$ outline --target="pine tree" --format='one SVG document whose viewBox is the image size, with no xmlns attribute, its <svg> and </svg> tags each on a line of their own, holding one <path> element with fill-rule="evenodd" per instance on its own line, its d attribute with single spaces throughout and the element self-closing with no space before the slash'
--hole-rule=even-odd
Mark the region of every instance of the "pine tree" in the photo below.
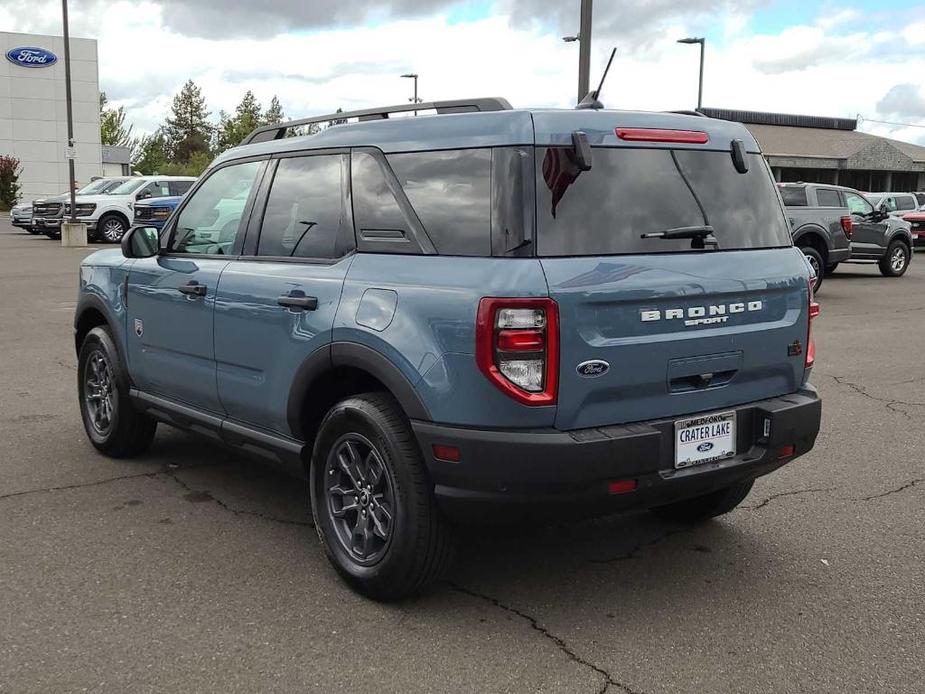
<svg viewBox="0 0 925 694">
<path fill-rule="evenodd" d="M 165 174 L 168 158 L 166 140 L 162 132 L 158 130 L 154 134 L 142 138 L 138 148 L 138 157 L 133 160 L 133 168 L 144 175 Z"/>
<path fill-rule="evenodd" d="M 217 139 L 217 149 L 221 151 L 236 146 L 251 132 L 265 122 L 261 106 L 252 92 L 248 90 L 236 108 L 233 117 L 221 111 Z"/>
<path fill-rule="evenodd" d="M 281 105 L 276 95 L 274 95 L 271 100 L 270 104 L 263 116 L 263 124 L 269 125 L 283 122 L 285 115 Z"/>
<path fill-rule="evenodd" d="M 201 90 L 192 80 L 188 80 L 173 100 L 171 114 L 167 119 L 163 130 L 167 151 L 172 162 L 187 162 L 197 153 L 209 153 L 212 134 L 214 126 L 208 120 L 210 113 L 206 108 L 205 99 L 202 95 Z"/>
</svg>

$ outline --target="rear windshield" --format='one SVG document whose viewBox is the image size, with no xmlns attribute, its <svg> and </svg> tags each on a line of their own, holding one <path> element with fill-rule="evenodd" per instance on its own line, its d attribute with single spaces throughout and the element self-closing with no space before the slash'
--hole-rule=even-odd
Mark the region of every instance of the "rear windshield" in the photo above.
<svg viewBox="0 0 925 694">
<path fill-rule="evenodd" d="M 658 232 L 681 227 L 712 226 L 720 250 L 751 249 L 791 246 L 791 236 L 769 171 L 761 155 L 748 154 L 749 173 L 739 174 L 729 152 L 660 149 L 594 148 L 591 171 L 580 172 L 570 159 L 570 149 L 557 147 L 537 149 L 537 203 L 538 253 L 543 256 L 629 254 L 692 251 L 695 245 L 691 239 L 640 238 L 642 234 Z"/>
<path fill-rule="evenodd" d="M 805 187 L 799 186 L 791 186 L 781 185 L 779 189 L 781 195 L 785 206 L 808 206 L 806 191 Z"/>
</svg>

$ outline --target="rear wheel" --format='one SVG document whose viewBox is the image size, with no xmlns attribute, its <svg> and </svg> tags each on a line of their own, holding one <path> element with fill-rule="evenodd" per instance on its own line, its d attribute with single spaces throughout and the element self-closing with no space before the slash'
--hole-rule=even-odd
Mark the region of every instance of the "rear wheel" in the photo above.
<svg viewBox="0 0 925 694">
<path fill-rule="evenodd" d="M 110 243 L 119 243 L 127 228 L 127 224 L 124 219 L 117 215 L 111 214 L 107 214 L 100 219 L 97 226 L 97 235 L 104 241 Z"/>
<path fill-rule="evenodd" d="M 891 277 L 900 277 L 906 272 L 911 258 L 911 253 L 909 248 L 902 240 L 896 239 L 889 244 L 886 253 L 879 262 L 879 269 L 884 276 Z"/>
<path fill-rule="evenodd" d="M 87 436 L 96 448 L 109 456 L 118 458 L 135 456 L 144 452 L 152 441 L 156 428 L 156 421 L 135 410 L 129 400 L 129 383 L 114 342 L 107 328 L 98 326 L 89 332 L 83 342 L 78 359 L 78 384 L 80 409 Z"/>
<path fill-rule="evenodd" d="M 814 247 L 807 246 L 801 249 L 812 267 L 815 274 L 815 280 L 813 286 L 813 291 L 817 292 L 821 286 L 823 280 L 824 274 L 825 263 L 821 253 Z"/>
<path fill-rule="evenodd" d="M 671 504 L 650 509 L 655 515 L 670 521 L 692 524 L 702 522 L 730 511 L 743 501 L 749 493 L 753 485 L 754 480 L 748 480 L 711 493 Z"/>
<path fill-rule="evenodd" d="M 378 600 L 400 599 L 420 592 L 440 577 L 450 562 L 452 551 L 449 527 L 437 508 L 424 463 L 406 418 L 393 398 L 385 393 L 367 393 L 344 400 L 331 409 L 321 424 L 314 448 L 311 473 L 311 496 L 316 529 L 328 559 L 342 578 L 358 592 Z"/>
</svg>

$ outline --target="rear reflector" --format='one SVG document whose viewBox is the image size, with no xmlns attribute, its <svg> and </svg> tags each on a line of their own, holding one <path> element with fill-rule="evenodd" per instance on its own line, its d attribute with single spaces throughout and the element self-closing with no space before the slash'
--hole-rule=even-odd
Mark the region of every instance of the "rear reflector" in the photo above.
<svg viewBox="0 0 925 694">
<path fill-rule="evenodd" d="M 437 444 L 433 444 L 432 448 L 434 456 L 436 459 L 448 462 L 459 462 L 461 458 L 459 449 L 455 446 Z"/>
<path fill-rule="evenodd" d="M 639 141 L 696 144 L 705 144 L 710 141 L 707 133 L 698 131 L 640 128 L 615 128 L 615 134 L 621 139 L 627 141 Z"/>
<path fill-rule="evenodd" d="M 521 329 L 522 330 L 502 330 L 498 333 L 497 342 L 497 349 L 504 351 L 515 351 L 538 352 L 544 349 L 544 338 L 542 330 Z"/>
<path fill-rule="evenodd" d="M 795 452 L 795 445 L 789 444 L 778 448 L 776 452 L 778 459 L 782 459 L 792 457 Z"/>
<path fill-rule="evenodd" d="M 624 480 L 612 481 L 608 483 L 608 494 L 620 494 L 634 491 L 637 487 L 637 481 L 634 479 Z"/>
</svg>

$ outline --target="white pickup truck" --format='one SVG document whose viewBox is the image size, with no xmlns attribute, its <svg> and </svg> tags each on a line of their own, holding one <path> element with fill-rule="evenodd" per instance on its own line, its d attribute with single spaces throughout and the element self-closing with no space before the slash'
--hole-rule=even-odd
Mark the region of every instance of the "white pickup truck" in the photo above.
<svg viewBox="0 0 925 694">
<path fill-rule="evenodd" d="M 119 186 L 103 194 L 76 196 L 76 218 L 87 225 L 89 238 L 112 243 L 118 243 L 134 218 L 134 206 L 137 201 L 166 196 L 183 195 L 191 188 L 196 179 L 192 177 L 160 176 L 143 176 L 129 178 Z M 63 215 L 65 219 L 70 213 L 70 203 L 66 202 L 63 207 Z"/>
</svg>

